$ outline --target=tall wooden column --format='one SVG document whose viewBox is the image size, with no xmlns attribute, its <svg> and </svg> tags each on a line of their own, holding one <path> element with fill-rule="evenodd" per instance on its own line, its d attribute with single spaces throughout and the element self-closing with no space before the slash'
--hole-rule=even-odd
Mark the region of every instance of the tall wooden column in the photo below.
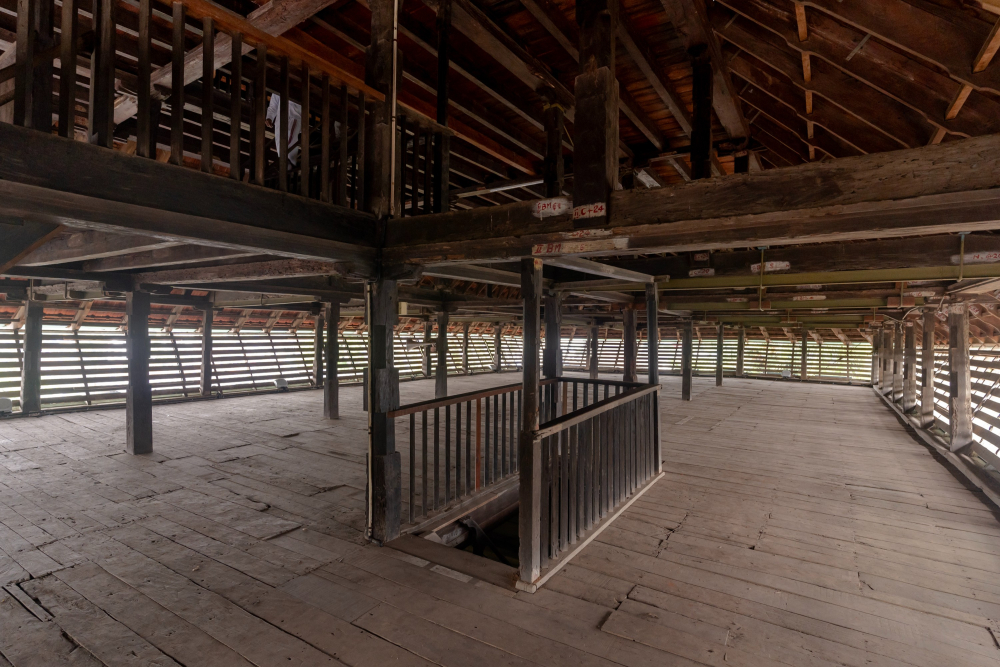
<svg viewBox="0 0 1000 667">
<path fill-rule="evenodd" d="M 808 368 L 807 355 L 808 351 L 807 347 L 809 334 L 807 330 L 803 329 L 800 332 L 801 339 L 800 344 L 800 381 L 804 381 L 807 380 Z"/>
<path fill-rule="evenodd" d="M 745 344 L 746 334 L 744 325 L 740 325 L 738 331 L 737 357 L 736 372 L 737 377 L 744 377 L 744 366 Z"/>
<path fill-rule="evenodd" d="M 903 389 L 902 404 L 903 409 L 908 412 L 914 409 L 916 405 L 916 357 L 915 330 L 913 321 L 906 321 L 904 325 L 904 344 L 905 348 L 904 357 Z"/>
<path fill-rule="evenodd" d="M 682 400 L 691 401 L 693 366 L 692 362 L 693 348 L 693 322 L 685 321 L 682 327 L 682 362 L 681 366 L 682 382 Z"/>
<path fill-rule="evenodd" d="M 659 339 L 658 312 L 658 293 L 656 285 L 651 283 L 645 286 L 647 321 L 647 343 L 648 377 L 648 384 L 659 384 L 659 359 L 658 355 Z"/>
<path fill-rule="evenodd" d="M 368 4 L 371 12 L 371 34 L 366 66 L 366 83 L 385 95 L 384 101 L 372 104 L 371 127 L 367 129 L 364 181 L 367 186 L 368 208 L 378 220 L 383 220 L 391 214 L 392 184 L 392 174 L 399 171 L 391 168 L 393 158 L 392 143 L 395 130 L 395 88 L 397 81 L 394 33 L 396 0 L 370 0 Z"/>
<path fill-rule="evenodd" d="M 717 348 L 716 371 L 716 386 L 721 386 L 723 382 L 724 342 L 724 326 L 722 322 L 720 322 L 717 327 Z"/>
<path fill-rule="evenodd" d="M 212 333 L 214 318 L 214 311 L 210 305 L 203 312 L 202 337 L 202 353 L 200 377 L 201 395 L 205 397 L 212 395 L 212 360 L 213 338 Z"/>
<path fill-rule="evenodd" d="M 399 384 L 398 371 L 393 364 L 393 329 L 397 322 L 397 281 L 384 279 L 368 283 L 367 292 L 369 319 L 369 437 L 368 534 L 373 541 L 382 544 L 398 537 L 400 528 L 401 500 L 400 454 L 395 450 L 395 432 L 393 420 L 385 414 L 399 406 Z"/>
<path fill-rule="evenodd" d="M 892 370 L 893 374 L 892 391 L 891 397 L 894 402 L 901 402 L 903 395 L 903 328 L 902 323 L 895 323 L 893 331 L 893 359 Z"/>
<path fill-rule="evenodd" d="M 931 426 L 935 423 L 934 408 L 934 397 L 935 393 L 934 382 L 934 355 L 935 333 L 937 321 L 935 310 L 931 308 L 926 308 L 923 313 L 921 364 L 921 376 L 920 425 L 926 428 Z"/>
<path fill-rule="evenodd" d="M 599 326 L 593 325 L 590 330 L 589 349 L 589 375 L 590 379 L 598 379 L 599 373 L 599 356 L 598 352 L 599 344 Z"/>
<path fill-rule="evenodd" d="M 315 387 L 323 386 L 324 369 L 323 364 L 323 346 L 324 338 L 323 334 L 324 324 L 324 317 L 322 311 L 315 315 L 314 330 L 313 376 Z"/>
<path fill-rule="evenodd" d="M 29 300 L 25 302 L 26 316 L 24 330 L 22 374 L 21 379 L 20 404 L 22 414 L 38 413 L 41 409 L 40 387 L 41 379 L 41 351 L 43 338 L 42 327 L 44 310 L 43 303 L 38 301 Z"/>
<path fill-rule="evenodd" d="M 126 448 L 129 454 L 144 454 L 151 453 L 153 448 L 152 410 L 152 397 L 149 374 L 150 348 L 148 321 L 150 310 L 150 293 L 133 291 L 126 294 L 126 314 L 127 318 L 126 351 L 128 363 L 128 384 L 126 392 Z"/>
<path fill-rule="evenodd" d="M 543 363 L 543 373 L 546 378 L 562 376 L 561 327 L 562 320 L 561 313 L 562 297 L 561 293 L 556 293 L 545 296 L 545 343 Z"/>
<path fill-rule="evenodd" d="M 440 125 L 447 126 L 448 120 L 450 53 L 450 36 L 452 16 L 452 0 L 438 0 L 436 23 L 438 41 L 437 46 L 438 59 L 437 68 L 436 119 Z M 435 135 L 434 150 L 435 150 L 433 171 L 434 183 L 434 205 L 437 213 L 450 211 L 449 185 L 450 173 L 450 137 L 445 131 Z"/>
<path fill-rule="evenodd" d="M 326 322 L 327 326 L 326 345 L 326 371 L 324 379 L 324 419 L 339 419 L 339 332 L 340 310 L 341 304 L 337 302 L 332 302 L 326 305 Z"/>
<path fill-rule="evenodd" d="M 957 303 L 950 306 L 949 320 L 950 402 L 950 449 L 955 452 L 971 443 L 973 434 L 971 395 L 971 381 L 969 351 L 969 322 L 968 303 Z"/>
<path fill-rule="evenodd" d="M 618 155 L 619 133 L 618 110 L 618 83 L 615 77 L 615 34 L 618 22 L 618 0 L 577 0 L 575 10 L 576 19 L 579 26 L 579 54 L 580 72 L 575 81 L 574 168 L 574 187 L 573 191 L 574 217 L 580 226 L 593 225 L 593 218 L 606 219 L 608 200 L 618 181 Z"/>
<path fill-rule="evenodd" d="M 551 198 L 562 196 L 565 179 L 562 143 L 564 134 L 564 109 L 557 101 L 555 91 L 550 87 L 539 89 L 544 99 L 544 126 L 546 137 L 544 164 L 544 178 L 545 196 Z"/>
<path fill-rule="evenodd" d="M 503 367 L 502 350 L 502 331 L 503 327 L 502 323 L 496 323 L 494 328 L 495 344 L 496 365 L 495 372 L 500 373 Z"/>
<path fill-rule="evenodd" d="M 624 309 L 623 319 L 624 366 L 623 382 L 637 382 L 637 354 L 638 350 L 637 331 L 637 313 L 633 305 Z"/>
<path fill-rule="evenodd" d="M 692 90 L 693 104 L 691 142 L 691 179 L 711 178 L 712 152 L 712 118 L 714 79 L 710 53 L 706 44 L 699 44 L 692 47 L 689 52 L 692 58 Z"/>
<path fill-rule="evenodd" d="M 891 396 L 892 388 L 892 355 L 893 333 L 890 327 L 884 325 L 882 331 L 880 351 L 881 353 L 880 390 L 882 394 Z"/>
<path fill-rule="evenodd" d="M 470 337 L 469 331 L 470 329 L 470 323 L 466 321 L 463 325 L 462 360 L 462 372 L 467 375 L 470 373 L 469 347 Z"/>
<path fill-rule="evenodd" d="M 871 386 L 875 388 L 879 387 L 879 375 L 881 367 L 881 360 L 882 356 L 881 347 L 881 337 L 879 329 L 873 329 L 872 342 L 871 377 Z"/>
<path fill-rule="evenodd" d="M 425 377 L 431 377 L 431 336 L 433 324 L 429 319 L 424 322 L 424 344 L 422 348 L 422 372 Z"/>
<path fill-rule="evenodd" d="M 437 358 L 437 363 L 435 371 L 435 398 L 442 398 L 448 395 L 447 381 L 448 367 L 448 345 L 447 334 L 449 322 L 449 313 L 445 310 L 438 313 L 437 323 L 438 325 L 438 334 L 436 346 Z"/>
<path fill-rule="evenodd" d="M 519 489 L 519 579 L 526 584 L 532 584 L 540 575 L 541 509 L 541 447 L 533 438 L 539 426 L 539 393 L 540 371 L 539 363 L 540 331 L 540 309 L 542 290 L 542 263 L 537 259 L 525 258 L 521 260 L 521 292 L 524 300 L 523 313 L 523 377 L 521 407 L 522 430 L 518 439 Z"/>
</svg>

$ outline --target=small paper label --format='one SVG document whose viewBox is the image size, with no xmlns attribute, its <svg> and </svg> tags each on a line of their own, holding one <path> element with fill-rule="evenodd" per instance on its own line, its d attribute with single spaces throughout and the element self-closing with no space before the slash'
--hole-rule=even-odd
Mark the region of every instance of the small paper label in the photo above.
<svg viewBox="0 0 1000 667">
<path fill-rule="evenodd" d="M 765 273 L 780 271 L 790 269 L 790 262 L 784 261 L 769 261 L 764 264 L 764 269 Z M 760 271 L 760 263 L 751 265 L 751 272 L 757 275 Z"/>
<path fill-rule="evenodd" d="M 693 261 L 699 261 L 703 262 L 709 260 L 709 253 L 705 252 L 700 252 L 693 255 Z"/>
<path fill-rule="evenodd" d="M 535 218 L 543 218 L 561 215 L 569 213 L 572 207 L 570 200 L 564 197 L 536 201 L 533 206 L 532 213 Z"/>
<path fill-rule="evenodd" d="M 715 272 L 714 268 L 701 268 L 697 269 L 691 269 L 688 273 L 689 277 L 707 277 L 714 276 Z"/>
<path fill-rule="evenodd" d="M 933 297 L 937 294 L 932 291 L 911 291 L 909 292 L 905 292 L 904 295 L 910 297 L 919 297 L 928 298 Z"/>
<path fill-rule="evenodd" d="M 964 263 L 968 264 L 973 263 L 993 263 L 1000 262 L 1000 251 L 983 251 L 981 252 L 966 253 L 964 256 Z M 960 263 L 960 255 L 953 255 L 950 262 L 955 265 Z"/>
<path fill-rule="evenodd" d="M 792 297 L 792 301 L 821 301 L 826 299 L 826 295 L 797 295 Z"/>
<path fill-rule="evenodd" d="M 573 207 L 573 219 L 575 220 L 600 217 L 606 217 L 606 204 L 602 202 Z"/>
</svg>

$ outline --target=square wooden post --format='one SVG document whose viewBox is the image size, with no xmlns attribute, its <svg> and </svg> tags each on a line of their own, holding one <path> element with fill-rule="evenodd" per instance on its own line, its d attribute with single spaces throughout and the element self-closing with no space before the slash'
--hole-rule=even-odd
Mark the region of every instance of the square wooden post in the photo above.
<svg viewBox="0 0 1000 667">
<path fill-rule="evenodd" d="M 883 326 L 882 330 L 880 352 L 881 361 L 880 382 L 880 390 L 883 395 L 887 395 L 891 397 L 892 387 L 892 354 L 893 334 L 892 329 L 888 326 Z"/>
<path fill-rule="evenodd" d="M 498 322 L 494 325 L 495 349 L 495 354 L 496 358 L 495 367 L 495 372 L 498 373 L 502 372 L 503 363 L 502 354 L 502 336 L 503 324 Z"/>
<path fill-rule="evenodd" d="M 915 408 L 916 404 L 916 359 L 915 330 L 913 321 L 906 321 L 904 325 L 904 365 L 902 406 L 905 411 L 909 412 Z"/>
<path fill-rule="evenodd" d="M 598 379 L 599 373 L 599 356 L 598 352 L 599 342 L 599 328 L 596 324 L 590 327 L 589 352 L 589 375 L 590 379 Z"/>
<path fill-rule="evenodd" d="M 315 315 L 314 326 L 313 378 L 313 386 L 318 387 L 323 386 L 324 369 L 323 365 L 324 323 L 324 316 L 322 310 Z"/>
<path fill-rule="evenodd" d="M 212 392 L 212 355 L 213 341 L 212 332 L 214 317 L 214 311 L 210 305 L 203 312 L 202 339 L 202 345 L 203 343 L 200 376 L 201 395 L 204 397 L 210 396 Z"/>
<path fill-rule="evenodd" d="M 893 346 L 892 369 L 892 392 L 891 397 L 894 402 L 900 402 L 903 397 L 903 329 L 901 321 L 893 326 Z"/>
<path fill-rule="evenodd" d="M 682 361 L 681 365 L 682 383 L 682 400 L 691 401 L 693 368 L 692 358 L 693 352 L 693 322 L 689 320 L 683 323 L 682 330 Z"/>
<path fill-rule="evenodd" d="M 801 337 L 800 346 L 800 381 L 806 381 L 808 376 L 808 363 L 807 359 L 808 349 L 808 342 L 809 334 L 807 330 L 803 328 L 799 332 Z"/>
<path fill-rule="evenodd" d="M 435 398 L 442 398 L 447 396 L 448 392 L 447 382 L 448 378 L 448 345 L 447 334 L 449 323 L 449 313 L 446 311 L 440 311 L 437 317 L 438 333 L 436 346 L 437 360 L 435 371 Z"/>
<path fill-rule="evenodd" d="M 969 321 L 968 304 L 964 303 L 951 304 L 949 313 L 950 393 L 950 447 L 953 452 L 970 445 L 973 440 L 973 418 L 971 400 L 971 381 L 969 351 Z"/>
<path fill-rule="evenodd" d="M 521 262 L 521 292 L 524 300 L 523 313 L 523 379 L 521 403 L 521 431 L 518 441 L 519 493 L 519 584 L 523 587 L 531 587 L 540 574 L 541 554 L 541 447 L 534 439 L 539 425 L 539 387 L 540 375 L 539 352 L 541 334 L 540 309 L 542 293 L 542 264 L 540 260 L 525 257 Z"/>
<path fill-rule="evenodd" d="M 922 347 L 921 354 L 921 381 L 920 422 L 924 429 L 934 425 L 935 419 L 934 356 L 935 334 L 937 319 L 935 310 L 931 308 L 926 308 L 923 313 Z"/>
<path fill-rule="evenodd" d="M 150 348 L 148 321 L 150 310 L 150 293 L 133 291 L 126 294 L 126 312 L 127 320 L 126 349 L 128 364 L 128 384 L 126 392 L 126 448 L 129 454 L 147 454 L 152 452 L 153 446 L 152 417 L 152 398 L 149 374 Z"/>
<path fill-rule="evenodd" d="M 543 362 L 543 375 L 548 378 L 562 376 L 561 325 L 562 321 L 561 314 L 562 297 L 561 293 L 554 293 L 545 296 L 544 300 L 545 304 L 544 312 L 545 320 L 545 344 Z"/>
<path fill-rule="evenodd" d="M 721 386 L 723 383 L 724 329 L 724 324 L 720 322 L 717 328 L 717 348 L 716 371 L 716 386 Z"/>
<path fill-rule="evenodd" d="M 744 325 L 740 325 L 738 331 L 737 359 L 736 370 L 736 377 L 744 377 L 744 363 L 745 347 L 746 333 Z"/>
<path fill-rule="evenodd" d="M 637 353 L 638 349 L 637 332 L 637 313 L 634 307 L 631 305 L 624 309 L 623 318 L 624 365 L 623 382 L 637 382 Z"/>
<path fill-rule="evenodd" d="M 881 368 L 881 360 L 882 356 L 881 345 L 881 337 L 879 329 L 873 329 L 872 340 L 871 373 L 871 386 L 876 389 L 879 385 L 879 375 Z"/>
<path fill-rule="evenodd" d="M 29 300 L 25 302 L 26 316 L 24 329 L 23 358 L 21 380 L 20 405 L 22 414 L 38 413 L 41 409 L 40 389 L 41 375 L 41 353 L 43 338 L 42 330 L 44 310 L 43 303 L 38 301 Z"/>
<path fill-rule="evenodd" d="M 400 454 L 396 451 L 394 421 L 387 413 L 399 407 L 399 384 L 398 371 L 393 364 L 393 331 L 398 319 L 396 281 L 383 279 L 368 283 L 367 294 L 369 321 L 369 412 L 368 536 L 377 543 L 383 544 L 399 536 L 401 509 L 401 485 Z"/>
<path fill-rule="evenodd" d="M 327 326 L 326 345 L 326 371 L 324 379 L 324 419 L 339 419 L 339 331 L 340 311 L 341 303 L 333 302 L 326 305 L 326 322 Z"/>
<path fill-rule="evenodd" d="M 648 369 L 648 384 L 659 384 L 659 358 L 658 354 L 659 342 L 658 307 L 658 291 L 655 284 L 651 283 L 645 286 L 647 322 L 647 347 Z"/>
<path fill-rule="evenodd" d="M 469 329 L 470 331 L 470 323 L 468 322 L 463 323 L 462 356 L 462 372 L 467 375 L 470 374 L 469 344 L 470 340 Z"/>
<path fill-rule="evenodd" d="M 433 324 L 429 319 L 424 322 L 424 346 L 421 348 L 422 352 L 422 372 L 425 377 L 431 377 L 431 336 Z"/>
</svg>

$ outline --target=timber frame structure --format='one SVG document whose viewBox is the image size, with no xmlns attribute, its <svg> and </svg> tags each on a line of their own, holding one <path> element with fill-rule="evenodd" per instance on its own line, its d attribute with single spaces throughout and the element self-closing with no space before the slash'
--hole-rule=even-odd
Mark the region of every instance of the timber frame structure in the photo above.
<svg viewBox="0 0 1000 667">
<path fill-rule="evenodd" d="M 43 329 L 114 327 L 124 332 L 127 361 L 125 450 L 138 456 L 155 453 L 150 325 L 188 330 L 200 340 L 198 391 L 182 380 L 183 398 L 211 398 L 221 389 L 213 358 L 213 329 L 314 332 L 303 383 L 323 390 L 324 419 L 339 419 L 345 331 L 367 348 L 350 372 L 363 382 L 367 429 L 365 528 L 369 541 L 386 545 L 468 506 L 470 493 L 509 493 L 510 479 L 519 479 L 519 590 L 535 592 L 664 476 L 661 372 L 681 375 L 678 396 L 693 402 L 702 338 L 710 339 L 717 387 L 727 374 L 746 378 L 750 345 L 778 340 L 789 349 L 783 379 L 868 383 L 944 457 L 995 503 L 1000 497 L 1000 403 L 993 400 L 991 346 L 1000 345 L 1000 69 L 1000 4 L 968 0 L 272 0 L 0 0 L 0 321 L 15 332 L 19 416 L 39 415 L 45 408 Z M 522 384 L 450 395 L 449 366 L 465 376 L 488 369 L 470 362 L 470 332 L 502 372 L 502 336 L 518 342 Z M 420 377 L 435 377 L 434 399 L 401 406 L 399 354 L 419 349 Z M 599 378 L 598 338 L 621 330 L 621 381 Z M 485 403 L 485 456 L 476 468 L 470 458 L 471 415 Z M 844 348 L 846 377 L 824 375 L 823 343 Z M 438 480 L 438 419 L 456 436 L 446 436 L 444 480 Z M 585 361 L 568 373 L 566 347 L 586 339 Z M 663 339 L 676 339 L 677 365 L 664 359 Z M 428 472 L 427 420 L 433 424 L 433 472 Z M 423 470 L 417 464 L 418 418 L 423 420 Z"/>
</svg>

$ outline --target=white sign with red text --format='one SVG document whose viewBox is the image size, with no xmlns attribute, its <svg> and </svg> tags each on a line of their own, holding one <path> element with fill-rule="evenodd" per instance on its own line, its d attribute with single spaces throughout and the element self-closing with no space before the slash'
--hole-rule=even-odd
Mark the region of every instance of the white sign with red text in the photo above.
<svg viewBox="0 0 1000 667">
<path fill-rule="evenodd" d="M 975 263 L 993 263 L 1000 262 L 1000 251 L 982 251 L 980 252 L 965 253 L 964 258 L 964 263 L 968 264 Z M 951 256 L 951 263 L 956 266 L 961 262 L 959 254 Z"/>
<path fill-rule="evenodd" d="M 715 275 L 715 271 L 714 268 L 700 268 L 698 269 L 691 269 L 688 274 L 690 278 L 699 277 L 710 277 Z"/>
<path fill-rule="evenodd" d="M 572 208 L 572 203 L 568 198 L 562 197 L 537 201 L 533 204 L 532 215 L 537 218 L 543 218 L 561 215 L 569 213 Z"/>
<path fill-rule="evenodd" d="M 602 202 L 573 207 L 573 219 L 576 220 L 601 217 L 607 216 L 607 208 L 606 203 Z"/>
<path fill-rule="evenodd" d="M 790 262 L 786 261 L 768 261 L 764 263 L 764 269 L 765 273 L 769 273 L 778 271 L 789 270 L 790 268 Z M 751 272 L 757 275 L 760 271 L 760 263 L 751 265 Z"/>
<path fill-rule="evenodd" d="M 565 241 L 537 244 L 532 247 L 532 255 L 541 256 L 569 255 L 614 250 L 623 250 L 627 248 L 628 240 L 623 238 L 586 241 Z"/>
</svg>

